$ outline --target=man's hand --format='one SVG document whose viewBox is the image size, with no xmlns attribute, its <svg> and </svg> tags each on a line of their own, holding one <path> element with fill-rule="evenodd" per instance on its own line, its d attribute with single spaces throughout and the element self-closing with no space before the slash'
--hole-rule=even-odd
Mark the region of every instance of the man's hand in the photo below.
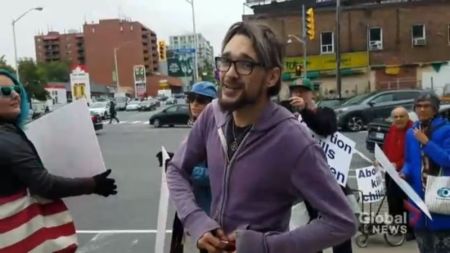
<svg viewBox="0 0 450 253">
<path fill-rule="evenodd" d="M 428 143 L 429 139 L 426 135 L 423 130 L 415 128 L 413 129 L 415 137 L 422 145 L 426 145 Z"/>
<path fill-rule="evenodd" d="M 291 106 L 292 106 L 301 110 L 303 110 L 306 106 L 306 104 L 303 98 L 294 96 L 289 99 L 290 101 Z"/>
<path fill-rule="evenodd" d="M 197 247 L 200 249 L 206 250 L 210 253 L 222 253 L 225 247 L 225 243 L 221 241 L 228 241 L 228 239 L 225 235 L 222 229 L 217 229 L 217 230 L 210 232 L 208 232 L 201 236 L 197 243 Z"/>
</svg>

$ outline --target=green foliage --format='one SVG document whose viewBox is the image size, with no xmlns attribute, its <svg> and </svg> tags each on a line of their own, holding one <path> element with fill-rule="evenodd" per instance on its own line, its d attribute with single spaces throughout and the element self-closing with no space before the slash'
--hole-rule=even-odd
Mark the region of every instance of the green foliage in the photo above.
<svg viewBox="0 0 450 253">
<path fill-rule="evenodd" d="M 69 64 L 65 62 L 35 63 L 31 58 L 25 58 L 19 61 L 19 69 L 20 79 L 27 91 L 29 95 L 33 98 L 40 100 L 46 100 L 49 96 L 48 92 L 43 87 L 49 82 L 68 82 L 70 78 Z"/>
<path fill-rule="evenodd" d="M 3 69 L 8 71 L 9 72 L 14 73 L 15 71 L 15 69 L 11 66 L 7 64 L 6 60 L 4 55 L 3 55 L 1 56 L 0 57 L 0 69 Z"/>
</svg>

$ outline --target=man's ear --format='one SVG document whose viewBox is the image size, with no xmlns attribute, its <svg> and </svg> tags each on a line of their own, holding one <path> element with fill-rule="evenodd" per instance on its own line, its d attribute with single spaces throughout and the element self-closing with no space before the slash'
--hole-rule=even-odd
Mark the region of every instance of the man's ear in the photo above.
<svg viewBox="0 0 450 253">
<path fill-rule="evenodd" d="M 269 70 L 268 71 L 266 78 L 266 84 L 267 88 L 269 88 L 275 86 L 280 79 L 281 77 L 281 68 L 277 67 L 276 67 Z"/>
</svg>

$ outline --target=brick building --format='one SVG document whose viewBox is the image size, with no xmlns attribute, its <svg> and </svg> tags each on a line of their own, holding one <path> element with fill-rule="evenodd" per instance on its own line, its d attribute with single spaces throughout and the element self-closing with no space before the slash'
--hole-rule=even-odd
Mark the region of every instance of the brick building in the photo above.
<svg viewBox="0 0 450 253">
<path fill-rule="evenodd" d="M 144 65 L 148 76 L 158 71 L 158 67 L 159 61 L 157 49 L 157 38 L 156 33 L 138 22 L 134 22 L 116 19 L 109 20 L 100 20 L 99 23 L 91 24 L 85 24 L 83 30 L 86 52 L 86 66 L 94 82 L 104 84 L 116 84 L 115 63 L 115 53 L 117 60 L 118 78 L 120 89 L 134 95 L 134 88 L 133 65 Z M 147 93 L 152 95 L 155 91 L 150 90 L 149 83 L 147 80 Z"/>
<path fill-rule="evenodd" d="M 84 24 L 83 33 L 73 33 L 62 34 L 55 32 L 49 32 L 48 34 L 35 36 L 36 57 L 38 62 L 67 61 L 73 66 L 84 65 L 89 73 L 93 83 L 95 83 L 106 86 L 113 86 L 117 87 L 117 82 L 119 84 L 120 92 L 125 92 L 133 96 L 135 94 L 134 89 L 133 65 L 144 65 L 147 77 L 158 73 L 159 60 L 157 48 L 157 37 L 155 32 L 138 22 L 116 19 L 109 19 L 107 20 L 100 20 L 99 23 Z M 150 85 L 153 79 L 147 78 L 147 95 L 157 95 L 158 85 Z M 115 59 L 117 59 L 118 78 L 118 82 L 116 72 Z"/>
<path fill-rule="evenodd" d="M 343 1 L 341 20 L 340 44 L 342 61 L 341 70 L 343 87 L 342 92 L 343 96 L 348 96 L 370 90 L 409 87 L 425 87 L 431 80 L 442 80 L 434 86 L 441 86 L 450 83 L 450 21 L 448 14 L 450 10 L 450 1 L 440 0 L 391 1 L 360 0 L 356 1 Z M 284 41 L 288 41 L 290 35 L 300 36 L 301 30 L 301 5 L 305 4 L 307 8 L 313 7 L 315 11 L 315 19 L 316 35 L 314 40 L 308 42 L 307 54 L 308 58 L 307 68 L 309 77 L 320 83 L 320 90 L 325 96 L 335 92 L 336 88 L 335 80 L 336 72 L 335 54 L 336 50 L 336 10 L 333 2 L 306 0 L 294 0 L 290 1 L 268 3 L 264 1 L 258 5 L 253 5 L 254 15 L 245 15 L 242 19 L 265 23 L 275 29 Z M 302 45 L 295 41 L 286 45 L 286 54 L 284 80 L 288 81 L 294 71 L 295 65 L 302 63 Z"/>
<path fill-rule="evenodd" d="M 57 32 L 50 32 L 45 35 L 39 35 L 35 36 L 35 49 L 37 62 L 67 61 L 74 65 L 81 65 L 85 64 L 84 41 L 83 34 L 76 32 L 70 32 L 65 34 L 61 34 Z"/>
</svg>

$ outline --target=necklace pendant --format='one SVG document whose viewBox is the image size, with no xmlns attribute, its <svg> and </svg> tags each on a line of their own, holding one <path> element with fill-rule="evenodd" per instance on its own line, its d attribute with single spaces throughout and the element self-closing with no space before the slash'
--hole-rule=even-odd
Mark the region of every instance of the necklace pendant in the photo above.
<svg viewBox="0 0 450 253">
<path fill-rule="evenodd" d="M 235 152 L 237 150 L 238 146 L 237 140 L 235 140 L 231 143 L 230 148 L 232 152 Z"/>
</svg>

